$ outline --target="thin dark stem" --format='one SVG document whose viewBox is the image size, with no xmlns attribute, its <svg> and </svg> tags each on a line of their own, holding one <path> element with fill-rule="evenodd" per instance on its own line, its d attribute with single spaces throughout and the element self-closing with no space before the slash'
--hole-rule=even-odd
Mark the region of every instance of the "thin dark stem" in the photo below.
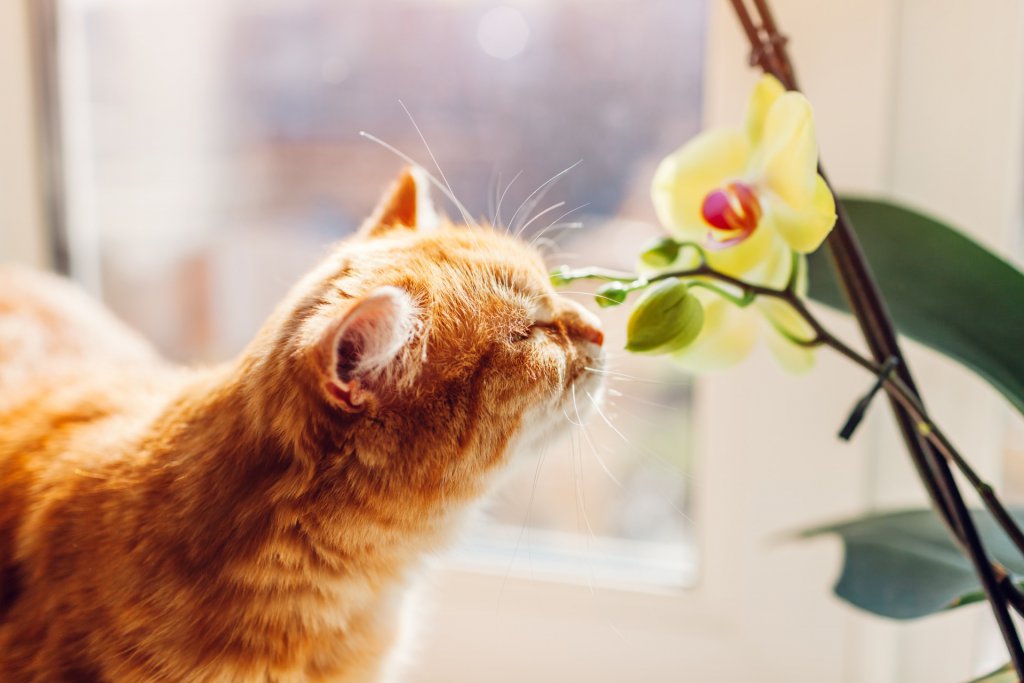
<svg viewBox="0 0 1024 683">
<path fill-rule="evenodd" d="M 931 419 L 916 393 L 899 377 L 888 376 L 883 381 L 883 387 L 914 420 L 916 431 L 934 447 L 945 460 L 956 467 L 964 476 L 1020 553 L 1024 556 L 1024 534 L 995 494 L 992 486 L 983 480 L 953 445 L 938 425 Z M 777 289 L 744 281 L 716 270 L 703 262 L 697 266 L 686 270 L 664 272 L 645 279 L 646 283 L 672 278 L 686 279 L 699 277 L 713 279 L 732 286 L 741 291 L 750 302 L 756 295 L 782 300 L 794 309 L 814 332 L 814 337 L 796 342 L 804 346 L 828 346 L 875 376 L 883 374 L 883 365 L 860 354 L 832 333 L 820 322 L 800 296 L 790 287 Z M 587 268 L 564 274 L 572 279 L 596 279 L 608 281 L 635 282 L 639 279 L 632 273 L 596 268 Z"/>
<path fill-rule="evenodd" d="M 918 431 L 947 461 L 961 472 L 978 494 L 984 504 L 1020 552 L 1024 555 L 1024 534 L 995 493 L 993 487 L 982 479 L 952 444 L 944 433 L 930 418 L 914 392 L 898 377 L 889 377 L 883 381 L 883 387 L 916 421 Z M 881 365 L 862 357 L 834 336 L 821 329 L 818 333 L 821 344 L 829 346 L 862 367 L 877 375 L 882 371 Z M 808 315 L 803 316 L 809 320 Z"/>
<path fill-rule="evenodd" d="M 754 5 L 761 19 L 763 28 L 769 47 L 769 60 L 773 66 L 772 70 L 786 87 L 791 90 L 797 90 L 796 79 L 793 66 L 786 51 L 787 38 L 778 29 L 766 0 L 753 0 Z"/>
<path fill-rule="evenodd" d="M 1020 552 L 1024 556 L 1024 534 L 995 494 L 991 485 L 984 481 L 963 457 L 936 423 L 931 419 L 916 393 L 899 377 L 888 376 L 882 383 L 886 391 L 914 420 L 916 431 L 933 446 L 946 461 L 956 467 L 966 478 L 998 523 Z M 782 300 L 792 307 L 814 331 L 815 337 L 797 342 L 805 346 L 828 346 L 875 376 L 880 376 L 883 371 L 882 365 L 861 355 L 829 331 L 814 315 L 800 296 L 791 288 L 777 289 L 744 281 L 714 269 L 704 262 L 696 267 L 679 271 L 664 272 L 645 279 L 649 283 L 673 277 L 683 279 L 701 277 L 714 279 L 737 288 L 751 299 L 756 295 Z M 594 268 L 571 272 L 573 279 L 596 279 L 627 282 L 637 281 L 636 276 L 630 273 Z"/>
<path fill-rule="evenodd" d="M 1007 598 L 1001 589 L 1000 580 L 987 555 L 954 480 L 947 461 L 916 428 L 912 414 L 890 393 L 890 401 L 912 460 L 925 487 L 940 513 L 969 556 L 986 594 L 1019 678 L 1024 680 L 1024 656 L 1019 637 L 1007 610 Z M 894 325 L 849 221 L 841 205 L 837 205 L 837 222 L 827 244 L 842 287 L 875 360 L 880 363 L 891 357 L 898 362 L 896 374 L 920 405 L 920 400 L 907 364 L 899 348 Z M 766 0 L 753 0 L 767 41 L 763 39 L 755 24 L 742 0 L 730 0 L 751 44 L 751 60 L 776 77 L 789 89 L 797 89 L 794 71 L 785 51 L 785 42 L 774 21 Z"/>
<path fill-rule="evenodd" d="M 734 287 L 742 292 L 746 301 L 752 301 L 758 295 L 783 301 L 792 307 L 815 333 L 810 339 L 792 341 L 806 347 L 827 346 L 876 377 L 882 376 L 884 368 L 881 364 L 862 355 L 833 334 L 820 322 L 797 292 L 789 286 L 782 290 L 748 282 L 714 269 L 704 261 L 690 269 L 665 272 L 643 279 L 632 273 L 592 267 L 560 273 L 564 280 L 591 279 L 629 283 L 645 282 L 649 283 L 670 278 L 688 279 L 695 278 L 712 279 Z M 919 398 L 899 377 L 886 376 L 882 385 L 888 395 L 914 419 L 915 430 L 949 463 L 957 467 L 978 494 L 985 506 L 1022 555 L 1024 555 L 1024 534 L 995 493 L 991 485 L 982 479 L 953 445 L 938 425 L 931 419 Z M 1011 580 L 1008 570 L 994 560 L 990 565 L 995 584 L 1008 602 L 1018 613 L 1024 616 L 1024 595 Z M 957 533 L 953 537 L 963 546 L 963 541 Z"/>
</svg>

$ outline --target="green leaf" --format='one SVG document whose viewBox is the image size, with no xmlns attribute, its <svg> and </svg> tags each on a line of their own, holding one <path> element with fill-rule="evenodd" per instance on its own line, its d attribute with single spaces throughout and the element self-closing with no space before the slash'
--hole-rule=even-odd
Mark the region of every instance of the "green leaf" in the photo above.
<svg viewBox="0 0 1024 683">
<path fill-rule="evenodd" d="M 1007 663 L 998 669 L 980 677 L 972 680 L 968 683 L 1018 683 L 1018 679 L 1011 663 Z"/>
<path fill-rule="evenodd" d="M 802 532 L 803 538 L 833 533 L 839 535 L 844 545 L 844 561 L 841 575 L 833 589 L 837 596 L 864 610 L 894 619 L 912 619 L 978 601 L 981 589 L 970 562 L 953 542 L 946 528 L 931 509 L 875 514 Z M 1024 559 L 986 511 L 972 511 L 972 515 L 989 555 L 1003 563 L 1018 581 L 1024 576 Z M 1024 523 L 1024 509 L 1009 511 L 1018 524 Z"/>
<path fill-rule="evenodd" d="M 966 365 L 1004 394 L 1020 412 L 1024 412 L 1024 294 L 1024 274 L 948 225 L 895 204 L 859 198 L 841 198 L 900 332 Z M 848 311 L 824 248 L 810 257 L 810 297 L 833 307 Z"/>
</svg>

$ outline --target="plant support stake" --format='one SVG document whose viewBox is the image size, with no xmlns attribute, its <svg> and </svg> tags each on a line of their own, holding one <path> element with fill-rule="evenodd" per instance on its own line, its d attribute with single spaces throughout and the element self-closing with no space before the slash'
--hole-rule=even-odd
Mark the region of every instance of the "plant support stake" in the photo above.
<svg viewBox="0 0 1024 683">
<path fill-rule="evenodd" d="M 989 559 L 947 463 L 931 446 L 906 408 L 890 395 L 890 402 L 909 453 L 932 501 L 974 566 L 999 627 L 1018 678 L 1024 680 L 1024 656 L 1019 637 L 1008 610 L 1008 602 L 1020 603 L 1006 588 L 1013 584 Z M 838 201 L 836 226 L 826 243 L 841 286 L 873 356 L 879 364 L 894 358 L 897 364 L 894 374 L 913 394 L 915 399 L 920 402 L 912 376 L 898 344 L 894 325 L 849 220 Z M 794 69 L 786 51 L 786 40 L 778 29 L 766 0 L 752 0 L 760 21 L 755 23 L 743 0 L 729 0 L 751 45 L 751 63 L 778 78 L 787 89 L 798 90 Z M 822 177 L 829 181 L 823 170 L 819 167 Z"/>
</svg>

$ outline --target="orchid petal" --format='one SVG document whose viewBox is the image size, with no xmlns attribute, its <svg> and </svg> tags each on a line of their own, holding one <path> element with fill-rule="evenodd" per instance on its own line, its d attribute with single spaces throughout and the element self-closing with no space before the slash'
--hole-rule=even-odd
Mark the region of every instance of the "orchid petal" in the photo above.
<svg viewBox="0 0 1024 683">
<path fill-rule="evenodd" d="M 792 306 L 781 300 L 764 297 L 759 297 L 756 304 L 771 325 L 781 334 L 798 340 L 809 341 L 815 337 L 815 331 L 798 312 L 794 310 Z"/>
<path fill-rule="evenodd" d="M 813 369 L 816 359 L 813 349 L 795 344 L 774 329 L 768 329 L 765 336 L 768 348 L 782 367 L 789 372 L 795 374 L 803 374 Z"/>
<path fill-rule="evenodd" d="M 802 253 L 809 253 L 817 249 L 830 232 L 836 222 L 836 207 L 835 200 L 827 184 L 820 175 L 816 175 L 813 195 L 809 204 L 798 210 L 781 201 L 768 199 L 767 203 L 771 211 L 774 223 L 780 235 L 792 249 Z"/>
<path fill-rule="evenodd" d="M 756 313 L 749 308 L 741 308 L 713 293 L 693 288 L 692 293 L 700 299 L 704 307 L 704 322 L 701 332 L 693 342 L 683 350 L 670 356 L 677 364 L 692 372 L 703 372 L 723 369 L 736 365 L 749 355 L 756 343 L 758 322 Z"/>
<path fill-rule="evenodd" d="M 755 305 L 764 314 L 767 323 L 766 340 L 769 348 L 780 364 L 790 372 L 801 373 L 810 370 L 814 364 L 815 355 L 811 348 L 798 344 L 794 340 L 810 341 L 816 337 L 815 330 L 796 309 L 783 300 L 761 296 L 756 300 Z M 806 256 L 798 255 L 796 264 L 797 270 L 794 291 L 801 296 L 805 296 L 808 285 Z M 773 281 L 769 286 L 783 288 L 788 281 L 792 267 L 792 256 L 790 253 L 789 265 L 785 270 L 784 280 L 777 277 L 784 271 L 777 267 L 771 277 Z"/>
<path fill-rule="evenodd" d="M 815 137 L 813 115 L 810 104 L 802 94 L 790 91 L 783 94 L 777 98 L 766 116 L 761 142 L 762 147 L 759 162 L 763 185 L 773 192 L 794 209 L 801 210 L 810 204 L 815 192 L 815 184 L 817 176 L 817 145 Z"/>
<path fill-rule="evenodd" d="M 748 102 L 746 125 L 746 129 L 751 145 L 755 146 L 759 144 L 761 140 L 768 111 L 780 96 L 787 91 L 778 79 L 765 73 L 757 82 Z"/>
<path fill-rule="evenodd" d="M 788 249 L 782 241 L 778 239 L 770 217 L 764 216 L 748 238 L 734 245 L 722 250 L 707 249 L 708 264 L 715 269 L 726 274 L 746 280 L 750 273 L 760 270 L 761 263 L 771 259 L 776 252 L 788 253 Z M 705 242 L 714 237 L 705 232 Z"/>
<path fill-rule="evenodd" d="M 707 229 L 701 214 L 702 205 L 707 194 L 728 180 L 742 174 L 749 162 L 750 146 L 745 135 L 738 131 L 720 129 L 702 133 L 662 161 L 655 174 L 652 186 L 652 199 L 659 219 L 666 229 L 682 239 L 702 240 Z"/>
</svg>

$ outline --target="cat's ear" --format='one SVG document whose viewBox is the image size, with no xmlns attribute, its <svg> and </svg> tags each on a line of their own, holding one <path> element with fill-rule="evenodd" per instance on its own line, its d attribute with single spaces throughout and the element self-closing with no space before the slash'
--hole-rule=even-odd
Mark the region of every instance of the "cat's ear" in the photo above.
<svg viewBox="0 0 1024 683">
<path fill-rule="evenodd" d="M 335 321 L 330 325 L 321 340 L 320 359 L 325 389 L 330 400 L 344 410 L 358 413 L 373 396 L 398 381 L 401 373 L 402 352 L 415 337 L 420 325 L 418 308 L 408 293 L 397 287 L 385 286 L 377 289 L 357 300 Z"/>
<path fill-rule="evenodd" d="M 406 166 L 379 201 L 376 208 L 360 229 L 360 234 L 367 237 L 378 236 L 394 229 L 418 230 L 431 228 L 437 223 L 437 217 L 430 200 L 428 183 L 424 177 L 422 169 Z"/>
</svg>

